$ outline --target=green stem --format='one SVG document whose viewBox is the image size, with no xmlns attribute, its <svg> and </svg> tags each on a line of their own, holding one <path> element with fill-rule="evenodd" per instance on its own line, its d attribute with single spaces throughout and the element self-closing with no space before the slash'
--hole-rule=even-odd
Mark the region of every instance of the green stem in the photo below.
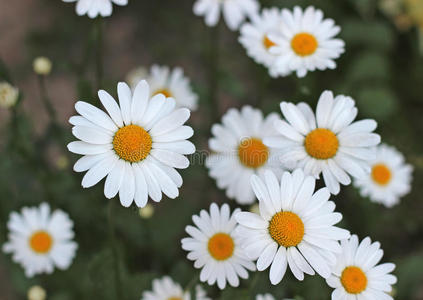
<svg viewBox="0 0 423 300">
<path fill-rule="evenodd" d="M 115 200 L 111 199 L 108 206 L 108 220 L 109 226 L 110 242 L 112 250 L 113 256 L 114 274 L 116 298 L 117 299 L 123 300 L 122 287 L 122 282 L 120 274 L 119 259 L 118 249 L 117 246 L 115 230 L 115 213 L 114 204 Z"/>
<path fill-rule="evenodd" d="M 220 42 L 219 33 L 219 26 L 217 25 L 211 29 L 210 42 L 209 65 L 209 102 L 211 114 L 210 115 L 211 123 L 217 122 L 220 116 L 219 113 L 219 105 L 218 92 L 219 88 L 218 84 L 219 62 L 219 40 Z"/>
<path fill-rule="evenodd" d="M 97 18 L 95 22 L 96 40 L 96 76 L 97 90 L 99 90 L 102 88 L 103 72 L 103 42 L 104 44 L 103 37 L 103 18 L 99 17 L 100 18 Z"/>
<path fill-rule="evenodd" d="M 43 75 L 39 75 L 38 78 L 39 87 L 40 91 L 40 96 L 46 110 L 50 118 L 50 122 L 56 123 L 57 119 L 56 112 L 48 95 L 46 86 L 45 82 L 45 78 Z"/>
<path fill-rule="evenodd" d="M 199 274 L 197 274 L 197 271 L 194 277 L 193 277 L 187 285 L 185 289 L 186 292 L 188 292 L 195 286 L 199 279 Z"/>
</svg>

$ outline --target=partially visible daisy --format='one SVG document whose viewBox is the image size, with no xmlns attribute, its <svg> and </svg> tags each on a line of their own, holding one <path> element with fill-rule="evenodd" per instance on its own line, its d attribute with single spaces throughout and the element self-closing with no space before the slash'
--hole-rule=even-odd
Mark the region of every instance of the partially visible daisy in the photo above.
<svg viewBox="0 0 423 300">
<path fill-rule="evenodd" d="M 274 150 L 264 145 L 262 140 L 268 137 L 275 136 L 277 133 L 273 125 L 275 120 L 279 120 L 278 114 L 271 114 L 265 118 L 260 110 L 245 105 L 241 110 L 231 109 L 222 117 L 222 124 L 217 124 L 213 125 L 212 130 L 213 137 L 209 140 L 209 147 L 213 152 L 206 161 L 206 165 L 209 169 L 209 174 L 212 178 L 216 179 L 217 185 L 220 189 L 225 189 L 227 197 L 235 199 L 240 204 L 250 204 L 254 202 L 255 198 L 249 182 L 252 174 L 257 174 L 268 168 L 272 168 L 276 172 L 281 174 L 282 170 L 281 165 Z"/>
<path fill-rule="evenodd" d="M 119 6 L 124 6 L 128 4 L 128 0 L 61 0 L 67 2 L 77 2 L 76 7 L 76 13 L 80 16 L 87 14 L 91 18 L 95 18 L 98 16 L 104 17 L 111 16 L 113 8 L 112 9 L 112 4 L 121 5 Z"/>
<path fill-rule="evenodd" d="M 397 278 L 390 274 L 395 268 L 394 263 L 386 263 L 378 265 L 383 255 L 383 250 L 380 249 L 380 242 L 371 243 L 371 239 L 367 237 L 359 244 L 357 235 L 353 235 L 349 240 L 345 240 L 341 242 L 342 252 L 338 257 L 336 266 L 332 269 L 332 275 L 326 280 L 329 286 L 335 289 L 332 294 L 332 300 L 342 300 L 346 299 L 365 300 L 393 300 L 393 297 L 389 294 L 392 290 L 392 285 L 397 282 Z"/>
<path fill-rule="evenodd" d="M 197 0 L 194 4 L 193 10 L 195 15 L 204 16 L 206 25 L 211 27 L 216 26 L 220 18 L 220 14 L 222 14 L 228 27 L 232 30 L 237 30 L 246 17 L 256 14 L 259 9 L 259 4 L 257 0 L 224 0 L 226 1 L 218 0 Z"/>
<path fill-rule="evenodd" d="M 206 292 L 201 285 L 196 285 L 195 290 L 195 294 L 196 300 L 213 300 L 207 296 Z"/>
<path fill-rule="evenodd" d="M 19 91 L 18 89 L 7 82 L 0 82 L 0 107 L 6 108 L 10 108 L 14 106 L 17 102 L 19 97 Z"/>
<path fill-rule="evenodd" d="M 278 75 L 278 72 L 275 67 L 275 63 L 277 56 L 271 53 L 270 49 L 276 45 L 268 36 L 272 34 L 282 34 L 282 22 L 281 11 L 275 7 L 270 9 L 265 9 L 259 14 L 253 16 L 250 23 L 244 23 L 241 28 L 239 40 L 246 50 L 248 55 L 253 58 L 256 62 L 269 68 L 270 75 L 274 77 Z"/>
<path fill-rule="evenodd" d="M 150 87 L 151 96 L 161 93 L 167 97 L 171 97 L 175 99 L 177 107 L 185 107 L 191 110 L 197 109 L 198 96 L 193 92 L 189 78 L 185 77 L 182 69 L 178 67 L 171 70 L 166 66 L 152 65 L 147 81 L 149 83 Z"/>
<path fill-rule="evenodd" d="M 149 74 L 149 72 L 147 68 L 143 66 L 139 66 L 129 71 L 125 77 L 125 79 L 128 84 L 131 88 L 134 91 L 137 85 L 141 80 L 145 80 L 148 78 Z"/>
<path fill-rule="evenodd" d="M 340 31 L 340 27 L 335 25 L 333 19 L 323 19 L 323 11 L 310 6 L 303 11 L 300 7 L 296 6 L 292 12 L 287 9 L 282 9 L 282 35 L 276 34 L 269 35 L 270 40 L 276 45 L 269 50 L 278 57 L 275 63 L 278 70 L 282 75 L 290 71 L 296 72 L 298 77 L 303 77 L 310 71 L 330 69 L 334 69 L 336 65 L 335 61 L 344 51 L 345 42 L 340 39 L 334 38 Z"/>
<path fill-rule="evenodd" d="M 189 300 L 191 299 L 189 291 L 184 291 L 178 283 L 175 283 L 170 277 L 166 276 L 164 278 L 158 279 L 153 280 L 152 287 L 153 285 L 153 291 L 147 291 L 143 292 L 141 300 Z"/>
<path fill-rule="evenodd" d="M 264 142 L 266 146 L 278 148 L 283 154 L 280 158 L 283 163 L 305 169 L 305 173 L 313 175 L 318 178 L 322 174 L 326 185 L 333 194 L 338 194 L 340 190 L 340 183 L 348 186 L 351 182 L 350 175 L 356 178 L 365 178 L 370 171 L 370 161 L 375 158 L 374 146 L 380 144 L 380 135 L 373 133 L 378 124 L 373 120 L 369 119 L 353 122 L 357 115 L 358 111 L 352 98 L 341 95 L 334 97 L 332 92 L 326 91 L 321 94 L 315 114 L 307 103 L 300 103 L 296 105 L 292 103 L 282 102 L 280 106 L 283 114 L 287 121 L 277 120 L 274 125 L 281 136 L 274 138 L 266 138 Z"/>
<path fill-rule="evenodd" d="M 371 173 L 365 178 L 355 180 L 354 185 L 360 188 L 360 192 L 363 197 L 369 197 L 374 202 L 383 204 L 388 207 L 391 207 L 399 203 L 400 198 L 410 192 L 411 188 L 412 172 L 413 169 L 411 165 L 405 163 L 404 156 L 393 147 L 383 144 L 378 146 L 376 152 L 376 159 L 371 162 Z"/>
<path fill-rule="evenodd" d="M 194 267 L 202 269 L 200 275 L 200 281 L 213 285 L 217 282 L 218 288 L 225 289 L 227 281 L 233 287 L 239 286 L 239 278 L 248 279 L 248 274 L 247 270 L 255 271 L 254 263 L 246 257 L 243 251 L 240 247 L 240 237 L 235 233 L 236 223 L 234 216 L 239 210 L 237 208 L 231 216 L 229 207 L 226 203 L 219 208 L 214 202 L 210 207 L 210 212 L 202 210 L 199 216 L 195 214 L 192 218 L 196 226 L 186 226 L 186 232 L 191 236 L 182 240 L 182 248 L 188 252 L 187 258 L 194 261 Z"/>
<path fill-rule="evenodd" d="M 175 109 L 175 100 L 160 94 L 150 98 L 150 89 L 147 81 L 141 81 L 132 93 L 128 85 L 122 82 L 118 84 L 118 91 L 119 105 L 107 92 L 100 90 L 98 95 L 107 113 L 88 103 L 80 101 L 75 104 L 75 108 L 80 115 L 71 117 L 69 122 L 74 126 L 72 130 L 73 135 L 80 140 L 69 143 L 68 148 L 71 152 L 83 155 L 74 165 L 74 171 L 79 172 L 87 172 L 81 181 L 84 188 L 92 187 L 106 177 L 104 191 L 106 198 L 113 198 L 119 193 L 120 203 L 127 208 L 135 201 L 136 206 L 143 207 L 147 204 L 148 196 L 154 201 L 159 202 L 162 198 L 162 192 L 170 198 L 175 198 L 180 194 L 178 189 L 182 184 L 182 178 L 175 169 L 183 169 L 189 167 L 189 159 L 183 155 L 195 153 L 195 146 L 187 140 L 194 134 L 191 127 L 183 125 L 188 119 L 191 112 L 185 108 Z"/>
<path fill-rule="evenodd" d="M 256 296 L 255 300 L 275 300 L 275 297 L 273 295 L 266 293 L 268 294 L 259 295 L 261 294 L 257 295 Z"/>
<path fill-rule="evenodd" d="M 235 215 L 236 220 L 240 225 L 237 230 L 238 234 L 243 237 L 242 245 L 247 256 L 252 259 L 257 259 L 257 270 L 262 271 L 270 267 L 269 277 L 272 284 L 276 285 L 283 279 L 288 266 L 295 277 L 299 280 L 304 280 L 304 273 L 314 276 L 315 272 L 327 279 L 331 273 L 331 269 L 336 263 L 336 254 L 342 252 L 338 241 L 350 237 L 349 231 L 334 226 L 342 219 L 342 214 L 334 212 L 335 204 L 329 200 L 330 194 L 327 188 L 323 188 L 315 192 L 315 179 L 311 176 L 305 176 L 300 168 L 291 173 L 285 171 L 280 182 L 272 171 L 266 171 L 263 178 L 253 175 L 250 182 L 259 201 L 260 215 L 249 212 L 242 212 Z"/>
<path fill-rule="evenodd" d="M 21 213 L 13 212 L 11 214 L 7 226 L 9 230 L 9 239 L 3 246 L 4 253 L 12 253 L 12 257 L 14 261 L 21 264 L 25 271 L 26 277 L 31 277 L 37 274 L 48 273 L 52 273 L 55 267 L 62 270 L 68 269 L 72 262 L 78 245 L 73 241 L 74 233 L 72 229 L 73 223 L 65 212 L 58 210 L 51 212 L 48 203 L 43 203 L 38 207 L 26 207 L 22 208 Z"/>
</svg>

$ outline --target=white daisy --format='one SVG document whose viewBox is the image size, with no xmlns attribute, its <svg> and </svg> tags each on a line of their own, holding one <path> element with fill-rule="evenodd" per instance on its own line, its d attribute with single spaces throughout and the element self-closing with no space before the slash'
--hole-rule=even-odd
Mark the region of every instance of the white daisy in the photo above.
<svg viewBox="0 0 423 300">
<path fill-rule="evenodd" d="M 340 190 L 340 183 L 348 186 L 351 182 L 349 174 L 356 178 L 364 178 L 370 171 L 369 161 L 375 157 L 374 146 L 380 143 L 380 136 L 372 132 L 376 129 L 377 123 L 370 119 L 353 122 L 357 115 L 357 109 L 352 98 L 341 95 L 334 97 L 331 91 L 324 91 L 317 104 L 316 115 L 306 103 L 295 104 L 282 102 L 280 106 L 283 114 L 287 121 L 276 120 L 275 127 L 281 136 L 276 138 L 268 138 L 263 141 L 267 146 L 279 148 L 284 154 L 279 158 L 288 165 L 294 164 L 298 167 L 303 168 L 306 174 L 310 174 L 318 177 L 322 173 L 326 185 L 333 194 L 338 194 Z"/>
<path fill-rule="evenodd" d="M 119 106 L 113 98 L 107 92 L 100 90 L 98 95 L 108 114 L 90 104 L 80 101 L 75 104 L 76 111 L 81 115 L 70 117 L 70 123 L 74 126 L 72 132 L 80 141 L 71 142 L 67 147 L 71 152 L 83 155 L 73 167 L 76 172 L 87 172 L 82 181 L 82 187 L 87 188 L 93 186 L 107 176 L 105 183 L 104 192 L 106 198 L 112 198 L 119 194 L 121 204 L 126 207 L 130 206 L 135 199 L 136 206 L 143 207 L 147 204 L 148 195 L 153 201 L 160 202 L 163 193 L 170 198 L 176 198 L 179 193 L 178 189 L 182 184 L 182 178 L 175 169 L 183 169 L 189 167 L 189 160 L 183 155 L 195 153 L 195 146 L 187 140 L 194 134 L 191 127 L 183 125 L 188 119 L 191 112 L 185 108 L 175 109 L 175 101 L 160 94 L 150 99 L 150 88 L 146 81 L 141 81 L 137 86 L 133 94 L 126 83 L 118 83 L 118 90 Z"/>
<path fill-rule="evenodd" d="M 238 29 L 241 24 L 247 16 L 251 16 L 257 13 L 259 9 L 259 4 L 257 0 L 224 0 L 226 1 L 218 0 L 197 0 L 194 4 L 193 10 L 195 15 L 204 16 L 206 25 L 211 27 L 216 26 L 220 18 L 220 14 L 222 13 L 226 23 L 228 27 L 232 30 Z"/>
<path fill-rule="evenodd" d="M 345 240 L 341 242 L 342 252 L 338 257 L 336 266 L 332 269 L 332 274 L 327 280 L 327 284 L 331 287 L 335 289 L 332 294 L 332 300 L 342 300 L 346 299 L 363 300 L 393 300 L 393 297 L 388 294 L 392 291 L 392 285 L 396 283 L 397 279 L 394 275 L 390 274 L 395 268 L 394 263 L 386 263 L 377 265 L 383 256 L 383 250 L 380 249 L 380 242 L 371 243 L 371 239 L 367 236 L 359 245 L 357 236 L 353 235 L 349 240 Z"/>
<path fill-rule="evenodd" d="M 195 290 L 195 294 L 196 300 L 213 300 L 207 296 L 206 292 L 201 285 L 196 285 Z"/>
<path fill-rule="evenodd" d="M 275 67 L 275 62 L 278 57 L 270 52 L 270 48 L 277 45 L 273 41 L 269 39 L 269 35 L 274 34 L 282 34 L 281 29 L 282 19 L 280 10 L 276 8 L 269 9 L 263 9 L 262 13 L 252 16 L 250 23 L 244 23 L 241 28 L 239 40 L 246 50 L 248 55 L 254 59 L 256 63 L 262 64 L 269 68 L 269 72 L 272 77 L 278 76 L 278 71 Z"/>
<path fill-rule="evenodd" d="M 262 294 L 256 295 L 256 296 L 255 300 L 275 300 L 275 297 L 274 299 L 273 295 L 266 293 L 268 294 L 266 294 L 260 295 Z"/>
<path fill-rule="evenodd" d="M 365 178 L 355 180 L 354 185 L 360 188 L 360 192 L 363 197 L 369 196 L 372 201 L 383 204 L 388 207 L 391 207 L 399 203 L 399 199 L 410 192 L 411 188 L 412 172 L 412 166 L 404 162 L 404 156 L 393 147 L 382 144 L 376 148 L 376 159 L 371 162 L 371 173 Z"/>
<path fill-rule="evenodd" d="M 189 300 L 191 299 L 189 291 L 184 291 L 180 285 L 175 283 L 170 277 L 166 276 L 160 279 L 154 279 L 152 285 L 154 290 L 150 291 L 143 292 L 141 300 Z"/>
<path fill-rule="evenodd" d="M 177 67 L 172 70 L 166 66 L 152 65 L 147 81 L 149 83 L 150 87 L 151 96 L 161 93 L 167 97 L 171 97 L 174 98 L 178 107 L 185 107 L 191 110 L 197 109 L 198 96 L 194 93 L 190 84 L 190 80 L 184 74 L 181 68 Z"/>
<path fill-rule="evenodd" d="M 111 16 L 113 8 L 112 9 L 112 4 L 121 5 L 119 6 L 124 6 L 128 4 L 128 0 L 61 0 L 67 2 L 77 2 L 76 7 L 76 13 L 80 16 L 87 14 L 91 18 L 95 18 L 98 16 L 104 17 Z"/>
<path fill-rule="evenodd" d="M 135 89 L 137 85 L 141 80 L 145 80 L 147 79 L 149 75 L 149 71 L 146 67 L 142 66 L 139 66 L 129 71 L 125 77 L 125 80 L 131 88 L 133 90 Z"/>
<path fill-rule="evenodd" d="M 274 173 L 269 170 L 265 172 L 263 179 L 253 174 L 251 180 L 252 187 L 259 201 L 260 215 L 248 212 L 242 212 L 234 215 L 240 225 L 236 231 L 244 238 L 242 244 L 247 255 L 252 259 L 257 259 L 257 270 L 262 271 L 271 266 L 269 277 L 272 284 L 278 284 L 283 279 L 288 265 L 295 277 L 299 280 L 304 280 L 304 273 L 314 275 L 315 271 L 324 278 L 328 278 L 331 273 L 331 268 L 336 262 L 335 254 L 342 252 L 338 241 L 350 237 L 349 231 L 333 226 L 342 219 L 342 214 L 334 212 L 335 204 L 329 200 L 330 194 L 327 188 L 323 188 L 314 193 L 315 185 L 315 179 L 311 176 L 305 176 L 301 169 L 297 169 L 293 173 L 285 172 L 279 182 Z"/>
<path fill-rule="evenodd" d="M 212 126 L 212 132 L 214 136 L 209 141 L 209 148 L 214 152 L 206 159 L 206 165 L 209 169 L 209 175 L 216 180 L 218 187 L 226 190 L 226 194 L 229 198 L 233 198 L 240 204 L 251 204 L 255 199 L 254 194 L 250 186 L 250 178 L 252 174 L 257 174 L 268 168 L 272 168 L 276 172 L 281 174 L 282 170 L 277 154 L 274 149 L 269 148 L 262 143 L 264 138 L 277 135 L 273 125 L 275 121 L 279 119 L 278 114 L 271 114 L 265 118 L 263 118 L 262 112 L 249 106 L 245 106 L 239 111 L 236 109 L 230 109 L 222 118 L 222 124 L 216 124 Z"/>
<path fill-rule="evenodd" d="M 344 51 L 345 42 L 340 39 L 333 38 L 340 32 L 340 27 L 335 25 L 333 19 L 323 19 L 323 12 L 311 6 L 307 7 L 304 11 L 297 5 L 292 12 L 287 9 L 282 9 L 282 24 L 281 28 L 282 34 L 273 34 L 268 38 L 277 45 L 273 47 L 269 50 L 278 57 L 275 63 L 277 68 L 282 75 L 290 71 L 296 71 L 298 77 L 304 77 L 308 71 L 331 69 L 336 67 L 334 60 L 338 58 Z"/>
<path fill-rule="evenodd" d="M 26 277 L 31 277 L 37 274 L 48 273 L 52 273 L 55 267 L 61 270 L 68 269 L 72 262 L 78 245 L 73 241 L 74 233 L 72 229 L 73 223 L 65 212 L 58 210 L 51 212 L 48 203 L 43 203 L 38 207 L 26 207 L 22 208 L 21 213 L 11 212 L 7 226 L 9 230 L 8 241 L 3 246 L 4 253 L 12 253 L 13 260 L 21 265 L 25 270 Z"/>
<path fill-rule="evenodd" d="M 186 226 L 186 231 L 191 237 L 182 239 L 182 248 L 188 252 L 187 258 L 194 261 L 194 268 L 202 268 L 200 275 L 200 281 L 207 282 L 210 286 L 216 283 L 220 289 L 224 289 L 227 281 L 233 287 L 239 286 L 239 278 L 248 279 L 248 274 L 247 270 L 255 271 L 254 263 L 246 257 L 243 251 L 240 247 L 240 237 L 235 233 L 236 223 L 234 216 L 239 210 L 237 208 L 231 216 L 229 207 L 226 203 L 220 208 L 213 202 L 210 207 L 210 213 L 203 209 L 199 215 L 194 215 L 192 219 L 197 227 L 191 226 Z"/>
</svg>

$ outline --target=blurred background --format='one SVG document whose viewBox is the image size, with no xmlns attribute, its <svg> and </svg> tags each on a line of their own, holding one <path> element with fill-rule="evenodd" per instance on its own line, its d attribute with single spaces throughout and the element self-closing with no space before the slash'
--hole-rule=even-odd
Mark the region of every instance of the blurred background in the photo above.
<svg viewBox="0 0 423 300">
<path fill-rule="evenodd" d="M 76 240 L 79 245 L 76 258 L 69 270 L 27 279 L 20 267 L 12 262 L 10 255 L 0 254 L 0 300 L 26 299 L 28 288 L 36 284 L 46 288 L 50 300 L 95 299 L 115 299 L 116 290 L 123 290 L 123 299 L 139 299 L 143 290 L 151 289 L 151 280 L 168 274 L 183 286 L 194 283 L 199 274 L 180 247 L 180 239 L 186 236 L 183 228 L 192 222 L 191 216 L 214 201 L 220 204 L 227 202 L 234 208 L 237 203 L 227 199 L 208 176 L 204 165 L 198 162 L 181 172 L 184 180 L 179 198 L 155 203 L 152 217 L 141 217 L 137 208 L 124 209 L 116 199 L 109 201 L 103 197 L 103 183 L 84 191 L 80 185 L 82 175 L 71 171 L 77 157 L 67 152 L 66 144 L 73 140 L 67 119 L 74 114 L 74 104 L 78 99 L 100 104 L 95 93 L 101 87 L 116 96 L 116 83 L 125 79 L 130 71 L 137 67 L 149 69 L 152 64 L 182 67 L 199 96 L 199 109 L 193 113 L 189 122 L 196 132 L 192 140 L 199 150 L 206 150 L 211 126 L 229 108 L 249 104 L 260 108 L 266 113 L 279 110 L 280 101 L 306 101 L 314 107 L 321 92 L 326 89 L 352 96 L 357 102 L 360 119 L 368 117 L 377 119 L 383 141 L 398 148 L 415 168 L 412 192 L 393 208 L 386 208 L 361 197 L 352 186 L 344 187 L 334 199 L 344 217 L 341 226 L 362 237 L 369 236 L 381 242 L 385 255 L 382 261 L 395 263 L 398 283 L 395 287 L 395 298 L 402 300 L 423 300 L 423 118 L 423 0 L 261 0 L 262 7 L 286 7 L 315 5 L 342 27 L 339 37 L 346 41 L 346 51 L 337 62 L 337 70 L 309 73 L 303 80 L 293 77 L 270 79 L 265 68 L 255 64 L 238 42 L 238 33 L 229 31 L 222 21 L 216 30 L 206 27 L 203 19 L 192 14 L 193 0 L 162 0 L 158 1 L 130 0 L 127 7 L 114 6 L 113 16 L 100 21 L 76 16 L 75 5 L 56 0 L 0 1 L 0 81 L 8 81 L 20 89 L 20 101 L 14 109 L 0 109 L 0 246 L 7 238 L 6 223 L 10 212 L 45 201 L 69 213 L 75 224 Z M 214 287 L 205 287 L 213 299 L 248 299 L 257 293 L 270 292 L 279 298 L 299 296 L 307 300 L 328 300 L 331 292 L 322 278 L 308 276 L 300 285 L 289 272 L 281 284 L 271 288 L 267 272 L 256 272 L 237 289 L 227 288 L 221 293 Z M 42 83 L 32 69 L 33 58 L 43 55 L 53 60 L 53 71 Z M 118 276 L 123 284 L 116 286 L 114 260 L 107 220 L 112 211 L 116 228 Z M 55 112 L 49 114 L 43 101 L 46 96 L 51 99 Z"/>
</svg>

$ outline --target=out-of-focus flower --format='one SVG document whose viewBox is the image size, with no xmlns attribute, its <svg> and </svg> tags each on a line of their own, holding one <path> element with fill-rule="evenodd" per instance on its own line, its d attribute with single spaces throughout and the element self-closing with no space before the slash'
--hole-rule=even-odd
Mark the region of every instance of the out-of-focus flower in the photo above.
<svg viewBox="0 0 423 300">
<path fill-rule="evenodd" d="M 236 222 L 234 216 L 240 209 L 236 209 L 231 216 L 229 207 L 226 203 L 219 208 L 214 202 L 210 207 L 210 211 L 202 210 L 199 216 L 194 214 L 193 219 L 196 227 L 190 225 L 186 227 L 186 231 L 191 237 L 182 239 L 182 248 L 188 252 L 187 258 L 194 261 L 194 267 L 202 269 L 200 275 L 200 281 L 213 285 L 217 282 L 218 287 L 223 290 L 226 286 L 227 282 L 234 287 L 239 286 L 239 278 L 248 279 L 248 274 L 247 270 L 255 271 L 254 263 L 247 258 L 240 246 L 241 241 L 239 236 L 236 232 Z"/>
<path fill-rule="evenodd" d="M 197 0 L 194 4 L 193 10 L 195 15 L 204 16 L 206 25 L 211 27 L 216 26 L 220 18 L 221 13 L 222 14 L 228 27 L 232 30 L 238 29 L 241 24 L 247 16 L 252 16 L 258 12 L 259 8 L 259 4 L 257 0 L 224 0 L 226 1 L 218 0 Z"/>
<path fill-rule="evenodd" d="M 413 26 L 418 27 L 422 32 L 423 28 L 423 2 L 419 0 L 380 0 L 379 5 L 380 9 L 389 17 L 391 18 L 399 30 L 404 31 L 409 29 Z"/>
<path fill-rule="evenodd" d="M 269 68 L 269 73 L 273 78 L 279 75 L 275 63 L 277 56 L 271 53 L 270 50 L 276 44 L 268 38 L 270 34 L 279 35 L 283 35 L 282 26 L 282 22 L 281 11 L 277 8 L 272 8 L 270 9 L 264 9 L 260 14 L 254 15 L 251 19 L 250 23 L 244 23 L 241 28 L 239 40 L 246 50 L 248 55 L 255 60 L 255 62 L 263 65 Z"/>
<path fill-rule="evenodd" d="M 374 146 L 380 144 L 380 136 L 372 132 L 377 128 L 377 123 L 370 119 L 353 122 L 357 115 L 358 111 L 352 98 L 342 95 L 334 97 L 333 93 L 325 90 L 319 98 L 315 115 L 307 103 L 300 103 L 296 105 L 292 103 L 282 102 L 281 107 L 282 112 L 287 121 L 276 121 L 275 126 L 280 135 L 275 138 L 265 138 L 264 144 L 270 147 L 279 148 L 282 154 L 279 159 L 287 164 L 292 164 L 317 178 L 322 174 L 325 183 L 333 195 L 340 192 L 340 184 L 347 185 L 351 183 L 350 175 L 355 178 L 365 178 L 370 171 L 370 161 L 375 158 Z"/>
<path fill-rule="evenodd" d="M 380 242 L 371 243 L 371 239 L 367 236 L 359 245 L 358 237 L 354 234 L 350 239 L 341 241 L 342 251 L 338 256 L 336 265 L 332 270 L 332 275 L 326 280 L 328 285 L 335 289 L 332 294 L 332 299 L 337 300 L 353 298 L 359 300 L 381 300 L 379 299 L 394 300 L 389 294 L 392 290 L 392 285 L 396 283 L 397 279 L 394 275 L 390 274 L 395 268 L 394 263 L 386 263 L 377 265 L 382 258 L 384 252 L 380 248 Z"/>
<path fill-rule="evenodd" d="M 256 295 L 256 296 L 255 300 L 276 300 L 274 296 L 270 294 L 266 293 L 268 294 L 264 294 L 260 295 L 262 294 Z"/>
<path fill-rule="evenodd" d="M 140 66 L 128 72 L 128 73 L 125 78 L 127 83 L 128 83 L 132 90 L 134 90 L 138 83 L 142 80 L 147 80 L 148 76 L 149 76 L 148 71 L 148 69 L 142 66 Z"/>
<path fill-rule="evenodd" d="M 371 173 L 365 178 L 355 180 L 354 184 L 360 188 L 361 195 L 365 197 L 369 196 L 372 201 L 383 204 L 388 207 L 398 204 L 400 198 L 410 192 L 411 188 L 412 172 L 412 166 L 404 162 L 404 156 L 393 147 L 382 144 L 376 149 L 376 158 L 371 163 Z"/>
<path fill-rule="evenodd" d="M 174 282 L 168 275 L 160 279 L 155 279 L 152 284 L 153 290 L 151 291 L 145 291 L 142 295 L 141 300 L 162 300 L 167 299 L 190 300 L 190 293 L 183 291 L 182 287 L 177 283 Z"/>
<path fill-rule="evenodd" d="M 19 94 L 19 90 L 17 88 L 6 82 L 0 82 L 0 106 L 5 108 L 9 108 L 14 106 L 16 103 L 18 99 Z"/>
<path fill-rule="evenodd" d="M 180 194 L 178 189 L 182 184 L 182 178 L 175 169 L 186 169 L 189 165 L 189 160 L 185 155 L 195 153 L 195 147 L 188 139 L 194 134 L 191 127 L 184 125 L 190 116 L 190 111 L 186 108 L 175 109 L 175 100 L 160 94 L 150 98 L 150 87 L 146 81 L 141 81 L 132 93 L 130 87 L 122 82 L 118 84 L 118 90 L 119 106 L 111 95 L 101 89 L 98 93 L 99 98 L 108 113 L 88 103 L 80 101 L 75 104 L 76 111 L 81 115 L 70 117 L 70 123 L 74 126 L 72 130 L 73 135 L 80 140 L 68 144 L 69 151 L 83 155 L 74 165 L 74 171 L 79 172 L 87 172 L 82 181 L 82 186 L 86 188 L 94 186 L 107 176 L 105 183 L 104 192 L 106 198 L 113 198 L 119 193 L 120 203 L 127 208 L 135 201 L 137 206 L 143 207 L 147 204 L 148 196 L 156 202 L 161 201 L 163 193 L 170 198 L 175 198 Z"/>
<path fill-rule="evenodd" d="M 262 271 L 270 267 L 269 277 L 271 283 L 275 285 L 282 281 L 288 266 L 295 277 L 299 280 L 304 280 L 304 273 L 312 275 L 316 272 L 325 279 L 331 275 L 331 269 L 336 263 L 335 254 L 342 252 L 338 241 L 349 238 L 351 233 L 334 225 L 342 219 L 341 213 L 334 212 L 335 204 L 329 200 L 330 194 L 327 188 L 323 188 L 315 192 L 315 178 L 311 176 L 306 176 L 300 168 L 291 173 L 285 172 L 280 181 L 269 169 L 265 172 L 263 178 L 253 175 L 250 182 L 259 201 L 260 215 L 247 212 L 242 212 L 235 214 L 235 218 L 240 225 L 236 232 L 242 237 L 242 246 L 247 256 L 251 259 L 257 260 L 257 271 Z"/>
<path fill-rule="evenodd" d="M 52 63 L 50 59 L 46 57 L 38 57 L 34 59 L 33 64 L 33 69 L 36 74 L 41 75 L 46 75 L 50 74 L 52 67 Z"/>
<path fill-rule="evenodd" d="M 273 46 L 268 50 L 273 54 L 277 56 L 274 67 L 277 73 L 283 76 L 295 71 L 298 77 L 304 77 L 309 71 L 331 69 L 335 69 L 336 65 L 335 61 L 344 51 L 345 44 L 343 40 L 334 38 L 340 31 L 340 27 L 335 25 L 333 19 L 323 19 L 323 12 L 311 6 L 307 7 L 304 11 L 298 5 L 292 12 L 287 9 L 282 9 L 282 34 L 277 32 L 269 34 L 269 39 Z"/>
<path fill-rule="evenodd" d="M 37 274 L 46 273 L 51 274 L 55 267 L 64 270 L 70 266 L 75 255 L 77 244 L 73 241 L 74 233 L 72 229 L 73 223 L 65 212 L 58 210 L 51 212 L 48 203 L 43 203 L 38 207 L 24 207 L 20 214 L 16 212 L 12 212 L 7 225 L 9 230 L 9 240 L 3 246 L 3 251 L 7 253 L 13 253 L 12 257 L 14 261 L 21 264 L 25 271 L 26 277 L 31 277 Z"/>
<path fill-rule="evenodd" d="M 206 159 L 206 165 L 209 169 L 209 175 L 216 180 L 218 188 L 226 190 L 226 194 L 229 198 L 233 198 L 238 204 L 250 204 L 254 202 L 255 198 L 249 182 L 252 174 L 257 174 L 266 169 L 270 168 L 280 175 L 282 171 L 281 164 L 277 157 L 277 152 L 273 149 L 263 144 L 263 139 L 278 135 L 273 125 L 275 120 L 279 120 L 279 116 L 275 112 L 264 118 L 262 112 L 249 106 L 244 106 L 240 111 L 236 109 L 230 109 L 222 118 L 222 124 L 217 124 L 213 125 L 212 130 L 213 137 L 209 140 L 209 146 L 213 153 Z"/>
<path fill-rule="evenodd" d="M 144 219 L 148 219 L 152 217 L 154 213 L 154 206 L 152 204 L 148 203 L 145 207 L 139 209 L 139 213 L 140 217 Z"/>
<path fill-rule="evenodd" d="M 166 66 L 152 65 L 147 81 L 150 86 L 151 97 L 160 93 L 164 95 L 168 98 L 171 97 L 175 100 L 177 107 L 185 107 L 191 110 L 196 110 L 197 108 L 198 96 L 194 93 L 190 84 L 190 80 L 185 76 L 183 71 L 181 68 L 177 67 L 172 70 Z"/>
<path fill-rule="evenodd" d="M 64 155 L 60 155 L 56 160 L 56 167 L 60 170 L 66 169 L 69 165 L 69 159 Z"/>
<path fill-rule="evenodd" d="M 45 300 L 47 295 L 45 290 L 40 286 L 32 286 L 28 291 L 27 296 L 28 300 Z"/>
<path fill-rule="evenodd" d="M 198 300 L 213 300 L 207 296 L 206 292 L 201 285 L 196 285 L 195 290 L 195 299 Z"/>
<path fill-rule="evenodd" d="M 251 206 L 250 207 L 249 211 L 253 213 L 259 214 L 259 205 L 260 204 L 256 203 Z"/>
<path fill-rule="evenodd" d="M 67 2 L 77 2 L 76 7 L 76 13 L 80 16 L 87 14 L 91 18 L 96 18 L 97 16 L 106 17 L 111 15 L 113 9 L 112 4 L 121 5 L 119 6 L 124 6 L 128 4 L 128 0 L 61 0 Z"/>
</svg>

